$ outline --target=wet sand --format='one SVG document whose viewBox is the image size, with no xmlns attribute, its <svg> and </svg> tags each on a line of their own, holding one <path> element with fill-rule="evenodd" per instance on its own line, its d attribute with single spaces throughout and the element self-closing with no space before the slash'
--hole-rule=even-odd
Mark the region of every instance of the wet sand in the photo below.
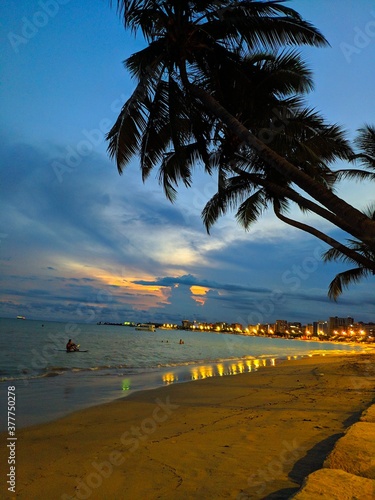
<svg viewBox="0 0 375 500">
<path fill-rule="evenodd" d="M 224 498 L 237 499 L 288 498 L 297 491 L 307 475 L 321 467 L 327 455 L 346 429 L 358 420 L 361 414 L 374 401 L 375 359 L 374 350 L 366 354 L 333 355 L 288 361 L 274 367 L 261 368 L 257 372 L 205 379 L 132 394 L 124 399 L 77 412 L 54 422 L 18 430 L 15 446 L 16 460 L 16 490 L 18 499 L 138 499 L 209 499 Z M 1 444 L 2 498 L 15 498 L 6 486 L 9 453 L 7 433 L 0 435 Z"/>
</svg>

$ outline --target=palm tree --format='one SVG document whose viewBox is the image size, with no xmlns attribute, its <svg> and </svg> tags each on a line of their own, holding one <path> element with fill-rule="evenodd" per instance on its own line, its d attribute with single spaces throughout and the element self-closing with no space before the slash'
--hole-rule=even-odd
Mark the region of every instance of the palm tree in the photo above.
<svg viewBox="0 0 375 500">
<path fill-rule="evenodd" d="M 268 167 L 252 150 L 246 149 L 228 133 L 222 138 L 218 150 L 212 154 L 212 169 L 218 168 L 218 191 L 206 205 L 202 214 L 205 225 L 208 231 L 218 218 L 230 209 L 237 209 L 236 219 L 246 230 L 259 219 L 265 210 L 271 205 L 277 218 L 285 223 L 315 236 L 362 266 L 374 269 L 374 262 L 315 228 L 290 218 L 285 215 L 293 201 L 302 211 L 311 211 L 335 224 L 336 220 L 332 213 L 297 192 L 288 179 Z M 251 128 L 259 133 L 265 130 L 273 115 L 282 116 L 282 128 L 269 129 L 273 149 L 315 177 L 320 176 L 321 181 L 330 187 L 336 181 L 336 177 L 326 165 L 337 158 L 350 159 L 355 155 L 344 139 L 342 131 L 338 127 L 327 126 L 317 112 L 301 107 L 301 99 L 288 97 L 287 92 L 299 89 L 288 86 L 285 90 L 283 75 L 285 71 L 284 58 L 274 58 L 272 71 L 269 75 L 262 65 L 261 77 L 257 76 L 262 88 L 256 93 L 257 99 L 256 104 L 260 102 L 260 113 L 255 113 L 256 105 L 249 105 L 249 112 L 241 96 L 236 106 L 240 109 L 242 120 L 248 124 L 251 120 Z M 238 99 L 238 92 L 230 95 L 232 102 L 225 105 L 234 110 L 233 100 Z M 269 102 L 273 104 L 271 116 L 266 110 L 270 109 L 264 105 Z M 290 62 L 297 56 L 289 57 L 287 68 L 290 74 Z M 274 82 L 270 87 L 269 83 L 272 77 Z M 302 74 L 297 70 L 297 76 Z"/>
<path fill-rule="evenodd" d="M 276 50 L 283 44 L 292 45 L 307 44 L 317 46 L 327 45 L 326 40 L 316 28 L 302 19 L 295 11 L 284 6 L 282 1 L 201 1 L 191 2 L 175 0 L 171 2 L 117 0 L 117 6 L 127 28 L 135 32 L 141 30 L 149 46 L 128 58 L 126 66 L 138 82 L 132 97 L 126 102 L 114 126 L 108 135 L 110 156 L 115 156 L 120 173 L 133 156 L 139 154 L 143 178 L 158 164 L 170 172 L 165 178 L 174 182 L 180 180 L 189 186 L 191 181 L 191 168 L 199 159 L 210 174 L 210 145 L 214 135 L 228 134 L 254 152 L 267 167 L 308 194 L 320 204 L 334 224 L 366 244 L 372 245 L 375 240 L 375 222 L 364 214 L 335 195 L 323 179 L 321 169 L 297 166 L 259 139 L 238 113 L 238 108 L 230 109 L 225 98 L 226 79 L 221 76 L 223 72 L 242 84 L 232 91 L 246 92 L 246 85 L 252 81 L 252 75 L 246 71 L 246 56 L 272 49 Z M 183 168 L 175 168 L 178 160 L 182 162 Z"/>
<path fill-rule="evenodd" d="M 147 177 L 149 172 L 163 157 L 171 143 L 176 152 L 191 139 L 197 140 L 205 151 L 207 138 L 207 128 L 200 125 L 204 118 L 208 119 L 207 113 L 196 99 L 192 99 L 186 89 L 191 84 L 185 75 L 189 72 L 195 77 L 193 82 L 198 83 L 200 77 L 208 72 L 211 78 L 216 81 L 215 75 L 220 68 L 238 73 L 238 52 L 245 43 L 254 47 L 261 47 L 264 43 L 275 48 L 282 42 L 291 44 L 306 43 L 313 45 L 326 45 L 326 40 L 318 31 L 299 17 L 295 12 L 273 1 L 267 3 L 259 2 L 195 2 L 125 1 L 117 0 L 118 11 L 124 15 L 125 28 L 135 31 L 141 30 L 149 46 L 128 58 L 126 66 L 130 72 L 139 82 L 132 96 L 125 104 L 116 123 L 108 135 L 110 154 L 116 158 L 119 173 L 135 154 L 139 154 L 143 178 Z M 236 24 L 244 26 L 233 29 Z"/>
</svg>

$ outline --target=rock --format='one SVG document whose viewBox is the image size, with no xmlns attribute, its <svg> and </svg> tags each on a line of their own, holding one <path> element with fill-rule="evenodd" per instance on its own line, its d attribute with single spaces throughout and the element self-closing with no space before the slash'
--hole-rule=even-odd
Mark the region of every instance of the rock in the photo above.
<svg viewBox="0 0 375 500">
<path fill-rule="evenodd" d="M 361 416 L 360 421 L 370 422 L 375 423 L 375 405 L 373 405 L 363 412 Z"/>
<path fill-rule="evenodd" d="M 375 481 L 373 480 L 353 475 L 342 470 L 332 469 L 327 468 L 318 470 L 310 474 L 305 480 L 300 490 L 290 498 L 294 500 L 313 500 L 317 499 L 322 500 L 374 500 L 375 490 Z"/>
<path fill-rule="evenodd" d="M 338 469 L 360 476 L 371 479 L 375 479 L 375 423 L 365 422 L 357 422 L 349 428 L 344 436 L 337 441 L 334 448 L 325 461 L 323 465 L 325 468 Z"/>
</svg>

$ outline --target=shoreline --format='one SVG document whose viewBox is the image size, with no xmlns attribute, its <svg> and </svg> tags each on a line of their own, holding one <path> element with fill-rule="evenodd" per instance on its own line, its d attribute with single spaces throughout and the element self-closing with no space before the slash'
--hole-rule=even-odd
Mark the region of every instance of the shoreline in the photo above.
<svg viewBox="0 0 375 500">
<path fill-rule="evenodd" d="M 138 373 L 124 374 L 109 373 L 101 374 L 96 371 L 84 370 L 76 372 L 69 372 L 53 377 L 38 377 L 31 379 L 5 380 L 0 388 L 0 397 L 6 398 L 6 387 L 11 384 L 16 387 L 18 399 L 18 429 L 55 421 L 74 412 L 115 401 L 128 397 L 136 392 L 159 389 L 170 385 L 190 382 L 210 377 L 235 375 L 239 373 L 251 373 L 268 366 L 273 366 L 287 360 L 288 356 L 276 358 L 271 356 L 255 358 L 225 360 L 214 362 L 189 363 L 182 365 L 174 365 L 156 368 Z M 6 413 L 0 420 L 0 433 L 6 430 Z M 43 398 L 43 415 L 40 410 L 40 402 Z M 310 355 L 298 355 L 293 358 L 303 358 Z"/>
<path fill-rule="evenodd" d="M 74 412 L 115 401 L 127 397 L 136 392 L 166 387 L 172 384 L 189 382 L 207 378 L 235 375 L 242 373 L 254 373 L 267 367 L 275 367 L 288 360 L 292 360 L 340 355 L 347 356 L 355 353 L 351 351 L 337 351 L 318 352 L 307 354 L 296 354 L 276 356 L 272 355 L 265 355 L 257 357 L 246 357 L 206 362 L 196 362 L 155 368 L 137 373 L 119 373 L 109 370 L 82 370 L 68 371 L 62 374 L 52 373 L 48 376 L 37 377 L 30 379 L 13 379 L 2 381 L 0 388 L 0 397 L 5 400 L 7 386 L 14 385 L 17 391 L 18 420 L 17 425 L 19 429 L 50 422 L 64 417 Z M 6 412 L 1 409 L 0 433 L 6 431 Z M 43 401 L 43 412 L 42 414 L 39 401 Z"/>
<path fill-rule="evenodd" d="M 288 361 L 250 373 L 240 373 L 235 376 L 212 377 L 137 392 L 109 403 L 84 409 L 49 423 L 17 430 L 17 498 L 39 499 L 41 491 L 46 498 L 114 498 L 182 499 L 191 498 L 288 498 L 299 489 L 304 477 L 321 467 L 327 455 L 342 434 L 374 400 L 374 351 L 364 354 L 331 354 Z M 6 433 L 1 433 L 1 461 L 4 466 Z"/>
</svg>

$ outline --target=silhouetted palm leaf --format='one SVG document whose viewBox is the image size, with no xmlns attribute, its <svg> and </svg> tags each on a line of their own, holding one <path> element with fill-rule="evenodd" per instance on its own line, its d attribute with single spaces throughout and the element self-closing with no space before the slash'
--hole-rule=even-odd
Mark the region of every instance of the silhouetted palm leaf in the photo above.
<svg viewBox="0 0 375 500">
<path fill-rule="evenodd" d="M 342 178 L 360 180 L 368 180 L 372 181 L 375 180 L 375 126 L 365 125 L 358 130 L 358 134 L 354 141 L 356 146 L 361 150 L 357 153 L 352 155 L 351 159 L 355 162 L 359 161 L 366 170 L 350 169 L 343 169 L 338 172 L 338 177 Z"/>
<path fill-rule="evenodd" d="M 329 297 L 335 300 L 340 296 L 345 288 L 349 287 L 350 284 L 357 283 L 361 280 L 375 274 L 374 268 L 368 266 L 360 265 L 360 266 L 347 270 L 336 275 L 332 282 L 330 284 L 328 293 Z M 363 256 L 370 261 L 375 262 L 375 247 L 371 247 L 359 241 L 353 240 L 348 240 L 347 246 Z M 337 261 L 352 264 L 358 264 L 358 262 L 347 256 L 337 249 L 331 248 L 323 254 L 323 259 L 325 262 L 332 261 Z M 375 214 L 374 205 L 367 208 L 366 212 L 368 216 L 375 218 Z"/>
</svg>

